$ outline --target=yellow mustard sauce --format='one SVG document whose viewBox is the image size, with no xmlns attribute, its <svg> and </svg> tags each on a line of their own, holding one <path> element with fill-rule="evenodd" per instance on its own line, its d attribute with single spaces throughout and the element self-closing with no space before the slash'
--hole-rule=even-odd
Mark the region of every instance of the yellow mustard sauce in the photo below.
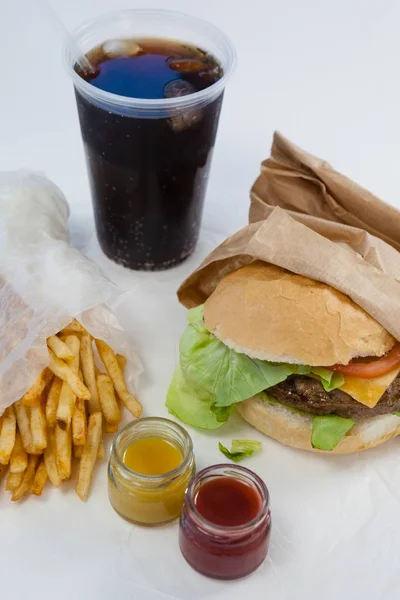
<svg viewBox="0 0 400 600">
<path fill-rule="evenodd" d="M 161 438 L 148 437 L 140 439 L 132 443 L 125 452 L 123 460 L 124 464 L 130 469 L 138 473 L 146 475 L 159 475 L 164 474 L 177 468 L 182 462 L 183 457 L 181 451 L 171 443 Z"/>
<path fill-rule="evenodd" d="M 133 522 L 146 525 L 153 525 L 167 522 L 179 517 L 186 489 L 195 472 L 195 466 L 191 439 L 187 432 L 179 425 L 167 419 L 155 418 L 144 418 L 128 424 L 115 439 L 109 465 L 109 499 L 115 510 L 123 517 Z"/>
</svg>

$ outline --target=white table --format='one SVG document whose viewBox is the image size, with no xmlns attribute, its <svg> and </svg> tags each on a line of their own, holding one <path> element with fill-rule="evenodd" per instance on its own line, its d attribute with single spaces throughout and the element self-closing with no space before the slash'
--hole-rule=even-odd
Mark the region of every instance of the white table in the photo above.
<svg viewBox="0 0 400 600">
<path fill-rule="evenodd" d="M 170 0 L 167 6 L 206 17 L 225 29 L 237 46 L 239 60 L 237 74 L 226 93 L 206 205 L 202 237 L 196 254 L 178 269 L 158 274 L 130 273 L 102 258 L 94 238 L 91 207 L 72 87 L 60 62 L 60 41 L 36 3 L 0 0 L 0 168 L 5 170 L 26 167 L 45 171 L 64 191 L 71 205 L 71 240 L 101 263 L 108 275 L 130 291 L 116 314 L 137 346 L 147 369 L 138 386 L 146 414 L 165 415 L 164 398 L 177 357 L 177 343 L 185 324 L 185 311 L 174 298 L 177 286 L 213 246 L 246 222 L 249 188 L 257 174 L 260 161 L 268 155 L 273 129 L 278 129 L 295 142 L 323 158 L 394 205 L 400 206 L 397 193 L 400 181 L 400 88 L 398 75 L 400 3 L 371 0 L 338 0 L 329 3 L 316 0 L 250 0 L 238 4 L 227 0 Z M 199 468 L 221 460 L 216 441 L 230 442 L 233 437 L 263 440 L 263 452 L 246 463 L 266 480 L 272 496 L 273 530 L 270 558 L 252 577 L 233 583 L 216 582 L 196 575 L 184 562 L 178 550 L 176 525 L 148 530 L 128 525 L 113 512 L 107 500 L 105 464 L 98 470 L 88 503 L 81 503 L 72 490 L 47 489 L 42 499 L 30 499 L 22 505 L 12 505 L 4 492 L 0 497 L 0 568 L 1 596 L 6 600 L 68 600 L 105 600 L 230 599 L 329 600 L 359 596 L 366 600 L 398 598 L 400 555 L 400 467 L 398 441 L 354 457 L 323 457 L 294 451 L 261 436 L 237 418 L 219 431 L 208 434 L 192 431 Z M 60 13 L 68 26 L 117 6 L 110 0 L 52 0 L 51 5 Z M 141 7 L 153 4 L 142 0 Z"/>
</svg>

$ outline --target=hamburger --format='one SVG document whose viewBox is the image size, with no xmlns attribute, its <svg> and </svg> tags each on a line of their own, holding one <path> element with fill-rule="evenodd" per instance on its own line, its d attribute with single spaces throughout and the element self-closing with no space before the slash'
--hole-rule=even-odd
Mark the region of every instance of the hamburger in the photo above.
<svg viewBox="0 0 400 600">
<path fill-rule="evenodd" d="M 188 311 L 188 325 L 180 340 L 180 360 L 168 391 L 167 406 L 170 412 L 188 425 L 213 430 L 226 422 L 235 407 L 243 418 L 263 433 L 287 445 L 301 449 L 343 454 L 374 447 L 400 433 L 400 344 L 372 317 L 345 295 L 326 284 L 287 271 L 279 267 L 258 261 L 230 273 L 221 280 L 204 304 Z"/>
</svg>

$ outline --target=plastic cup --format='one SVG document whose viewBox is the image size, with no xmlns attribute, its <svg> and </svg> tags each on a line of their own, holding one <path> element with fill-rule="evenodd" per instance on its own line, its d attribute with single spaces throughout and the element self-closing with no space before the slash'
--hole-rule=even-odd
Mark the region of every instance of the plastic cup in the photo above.
<svg viewBox="0 0 400 600">
<path fill-rule="evenodd" d="M 205 195 L 222 102 L 224 89 L 233 73 L 235 62 L 235 51 L 232 44 L 222 31 L 208 22 L 176 12 L 161 10 L 129 10 L 116 12 L 83 24 L 73 35 L 74 42 L 86 53 L 106 41 L 124 38 L 166 38 L 188 43 L 211 53 L 223 68 L 223 77 L 207 88 L 186 96 L 158 99 L 144 99 L 121 96 L 98 89 L 80 76 L 75 70 L 74 50 L 66 44 L 65 61 L 74 85 L 92 195 L 97 234 L 101 248 L 107 256 L 116 262 L 133 269 L 148 270 L 161 270 L 177 265 L 193 252 L 198 238 Z"/>
</svg>

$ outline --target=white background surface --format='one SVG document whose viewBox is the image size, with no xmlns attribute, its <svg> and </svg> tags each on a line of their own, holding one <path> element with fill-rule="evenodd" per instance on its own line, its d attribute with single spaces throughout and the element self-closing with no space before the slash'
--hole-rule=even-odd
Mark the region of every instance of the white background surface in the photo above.
<svg viewBox="0 0 400 600">
<path fill-rule="evenodd" d="M 129 273 L 102 258 L 93 237 L 92 214 L 72 87 L 61 65 L 59 40 L 38 1 L 0 0 L 0 169 L 5 170 L 27 167 L 43 171 L 63 189 L 72 208 L 71 229 L 73 242 L 100 262 L 110 277 L 129 290 L 118 311 L 118 317 L 137 346 L 147 369 L 138 387 L 146 415 L 165 414 L 164 397 L 176 359 L 178 340 L 185 324 L 185 310 L 175 301 L 175 288 L 213 246 L 246 222 L 249 188 L 257 174 L 260 161 L 268 156 L 273 129 L 278 129 L 296 143 L 331 162 L 337 168 L 399 208 L 400 159 L 399 110 L 400 2 L 388 0 L 302 0 L 249 0 L 239 3 L 226 0 L 171 0 L 157 5 L 182 10 L 210 19 L 229 34 L 238 49 L 238 73 L 226 93 L 208 193 L 202 238 L 195 256 L 178 269 L 160 274 Z M 145 530 L 127 524 L 112 511 L 107 500 L 105 463 L 97 474 L 89 501 L 83 505 L 71 489 L 47 489 L 43 499 L 31 498 L 22 505 L 13 506 L 3 491 L 0 497 L 0 576 L 3 599 L 109 600 L 226 599 L 329 600 L 359 596 L 369 600 L 398 598 L 400 558 L 399 512 L 400 492 L 399 446 L 396 440 L 377 450 L 350 457 L 323 457 L 300 453 L 263 438 L 263 452 L 245 463 L 263 476 L 271 491 L 274 527 L 269 560 L 251 577 L 237 583 L 220 583 L 198 576 L 182 561 L 177 544 L 177 526 Z M 237 418 L 220 431 L 207 435 L 192 431 L 199 468 L 220 461 L 217 440 L 228 442 L 233 438 L 262 438 Z M 50 0 L 69 27 L 112 8 L 155 6 L 150 2 L 112 2 L 108 0 Z"/>
</svg>

